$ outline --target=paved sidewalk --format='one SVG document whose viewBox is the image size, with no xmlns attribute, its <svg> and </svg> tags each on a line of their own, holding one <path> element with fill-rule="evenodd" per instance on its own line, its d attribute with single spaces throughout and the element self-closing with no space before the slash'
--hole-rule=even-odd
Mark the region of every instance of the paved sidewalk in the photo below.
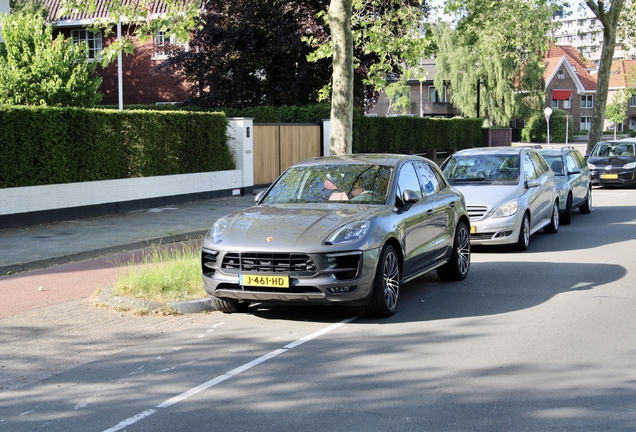
<svg viewBox="0 0 636 432">
<path fill-rule="evenodd" d="M 145 247 L 151 244 L 166 243 L 191 239 L 203 236 L 219 216 L 254 205 L 254 195 L 241 196 L 201 201 L 166 207 L 156 208 L 92 218 L 82 219 L 17 228 L 0 229 L 0 275 L 47 267 Z"/>
</svg>

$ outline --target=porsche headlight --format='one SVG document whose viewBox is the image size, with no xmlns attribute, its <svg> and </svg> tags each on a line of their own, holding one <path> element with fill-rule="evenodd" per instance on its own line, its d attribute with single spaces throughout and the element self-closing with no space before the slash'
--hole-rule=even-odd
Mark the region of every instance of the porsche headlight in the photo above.
<svg viewBox="0 0 636 432">
<path fill-rule="evenodd" d="M 589 168 L 590 169 L 595 170 L 596 168 L 597 167 L 593 164 L 588 162 L 587 164 Z"/>
<path fill-rule="evenodd" d="M 330 245 L 361 240 L 367 235 L 370 230 L 371 224 L 369 220 L 361 220 L 342 226 L 335 231 L 323 242 Z"/>
<path fill-rule="evenodd" d="M 497 208 L 494 212 L 492 217 L 495 218 L 504 217 L 508 217 L 513 215 L 517 212 L 518 208 L 518 204 L 516 200 L 515 201 L 511 201 L 504 204 Z"/>
<path fill-rule="evenodd" d="M 206 236 L 206 240 L 211 242 L 215 244 L 221 243 L 224 234 L 229 224 L 228 218 L 222 218 L 217 220 L 213 226 L 208 232 Z"/>
<path fill-rule="evenodd" d="M 636 162 L 632 162 L 625 164 L 623 167 L 623 169 L 632 169 L 636 168 Z"/>
</svg>

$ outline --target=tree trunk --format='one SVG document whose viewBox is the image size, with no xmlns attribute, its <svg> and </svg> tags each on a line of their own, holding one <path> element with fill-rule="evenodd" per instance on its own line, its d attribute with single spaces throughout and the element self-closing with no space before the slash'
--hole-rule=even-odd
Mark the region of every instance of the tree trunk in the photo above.
<svg viewBox="0 0 636 432">
<path fill-rule="evenodd" d="M 353 74 L 353 41 L 351 24 L 352 14 L 352 0 L 331 0 L 328 15 L 333 47 L 333 66 L 332 87 L 330 148 L 331 154 L 352 154 L 353 101 L 353 89 L 354 85 Z"/>
<path fill-rule="evenodd" d="M 616 42 L 616 30 L 619 17 L 623 8 L 624 0 L 612 0 L 610 10 L 606 13 L 593 1 L 586 1 L 588 6 L 600 21 L 603 27 L 603 42 L 597 81 L 597 90 L 594 105 L 592 120 L 587 146 L 587 154 L 591 153 L 593 148 L 596 143 L 602 140 L 610 76 Z"/>
</svg>

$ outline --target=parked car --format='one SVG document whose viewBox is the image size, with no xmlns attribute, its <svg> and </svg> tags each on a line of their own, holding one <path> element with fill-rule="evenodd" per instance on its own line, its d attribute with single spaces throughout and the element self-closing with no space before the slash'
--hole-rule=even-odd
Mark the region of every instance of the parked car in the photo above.
<svg viewBox="0 0 636 432">
<path fill-rule="evenodd" d="M 578 150 L 571 146 L 567 146 L 560 149 L 538 149 L 538 150 L 551 168 L 555 176 L 556 186 L 559 197 L 560 223 L 566 225 L 571 223 L 571 214 L 573 209 L 579 209 L 580 213 L 585 214 L 590 214 L 592 207 L 592 194 L 590 172 L 584 157 Z"/>
<path fill-rule="evenodd" d="M 554 175 L 543 157 L 534 149 L 526 147 L 491 147 L 460 150 L 446 159 L 442 165 L 443 171 L 451 185 L 464 195 L 471 223 L 471 245 L 511 245 L 518 250 L 527 250 L 529 246 L 530 236 L 542 228 L 548 233 L 557 233 L 559 226 L 559 198 L 556 188 Z"/>
<path fill-rule="evenodd" d="M 636 155 L 635 150 L 636 138 L 627 138 L 629 139 L 602 141 L 597 143 L 587 158 L 587 163 L 589 168 L 593 186 L 628 186 L 632 187 L 636 186 Z"/>
<path fill-rule="evenodd" d="M 204 239 L 202 247 L 202 269 L 204 286 L 218 309 L 227 313 L 243 311 L 253 302 L 292 302 L 322 304 L 364 305 L 367 315 L 381 317 L 391 316 L 396 310 L 401 284 L 433 270 L 444 280 L 463 280 L 469 272 L 470 260 L 469 220 L 463 196 L 450 186 L 440 170 L 432 161 L 418 156 L 358 154 L 315 158 L 292 165 L 265 191 L 258 194 L 253 207 L 230 214 L 216 221 Z"/>
</svg>

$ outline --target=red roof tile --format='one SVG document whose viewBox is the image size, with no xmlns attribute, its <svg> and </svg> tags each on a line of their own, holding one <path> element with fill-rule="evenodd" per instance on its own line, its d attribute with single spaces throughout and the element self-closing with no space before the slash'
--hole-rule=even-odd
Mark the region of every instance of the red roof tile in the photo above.
<svg viewBox="0 0 636 432">
<path fill-rule="evenodd" d="M 564 58 L 574 69 L 577 77 L 584 89 L 592 91 L 597 89 L 597 75 L 589 73 L 589 69 L 595 69 L 594 64 L 580 55 L 577 49 L 571 46 L 557 46 L 553 44 L 548 51 L 545 58 L 546 68 L 544 72 L 544 76 L 547 86 L 549 78 L 553 76 L 555 70 L 561 63 Z"/>
<path fill-rule="evenodd" d="M 79 20 L 100 18 L 104 18 L 108 17 L 108 0 L 95 0 L 96 5 L 96 9 L 94 13 L 86 13 L 82 12 L 77 14 L 68 15 L 62 17 L 58 16 L 62 7 L 63 0 L 43 0 L 43 4 L 49 8 L 48 20 L 53 21 L 70 19 L 75 20 Z M 149 6 L 154 14 L 159 14 L 167 12 L 167 5 L 162 1 L 126 0 L 121 0 L 122 5 L 139 5 L 145 9 Z M 189 0 L 183 0 L 184 2 Z"/>
<path fill-rule="evenodd" d="M 611 88 L 636 87 L 636 60 L 622 60 L 612 64 L 609 86 Z"/>
</svg>

